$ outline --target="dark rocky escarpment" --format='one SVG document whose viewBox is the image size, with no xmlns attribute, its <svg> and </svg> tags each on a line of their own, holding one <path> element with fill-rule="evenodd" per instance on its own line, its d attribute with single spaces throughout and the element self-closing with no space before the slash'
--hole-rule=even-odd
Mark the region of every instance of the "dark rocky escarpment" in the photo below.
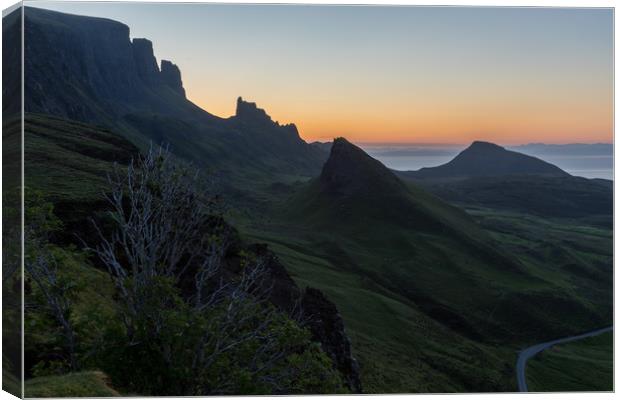
<svg viewBox="0 0 620 400">
<path fill-rule="evenodd" d="M 266 261 L 266 266 L 270 275 L 271 292 L 270 301 L 285 312 L 297 314 L 310 330 L 314 340 L 320 342 L 323 350 L 331 358 L 335 368 L 341 373 L 347 387 L 354 393 L 361 393 L 362 389 L 358 361 L 352 356 L 350 339 L 346 333 L 343 320 L 335 304 L 330 301 L 320 290 L 309 287 L 302 291 L 295 283 L 277 257 L 266 245 L 256 244 L 249 247 L 252 252 Z"/>
<path fill-rule="evenodd" d="M 324 153 L 302 140 L 294 124 L 280 125 L 254 104 L 238 100 L 239 115 L 229 118 L 217 117 L 200 108 L 186 98 L 180 68 L 170 61 L 162 60 L 159 68 L 150 40 L 138 38 L 131 40 L 129 27 L 113 20 L 67 14 L 25 6 L 25 108 L 27 112 L 45 114 L 106 127 L 120 133 L 140 147 L 146 147 L 150 143 L 165 143 L 179 156 L 202 165 L 208 163 L 208 167 L 225 169 L 228 174 L 254 174 L 258 171 L 316 176 L 327 157 Z M 20 31 L 18 14 L 13 18 L 5 18 L 4 32 Z M 4 54 L 21 54 L 20 42 L 16 40 L 3 50 Z"/>
<path fill-rule="evenodd" d="M 250 123 L 259 123 L 272 124 L 273 122 L 270 116 L 266 112 L 265 110 L 257 107 L 256 103 L 244 101 L 242 97 L 238 97 L 237 101 L 236 110 L 235 116 L 238 120 Z"/>
<path fill-rule="evenodd" d="M 258 141 L 264 148 L 267 157 L 272 159 L 271 164 L 276 165 L 284 163 L 289 165 L 293 164 L 306 171 L 315 171 L 312 175 L 316 175 L 327 158 L 325 152 L 305 142 L 300 136 L 296 124 L 281 124 L 277 121 L 273 121 L 266 111 L 260 108 L 253 102 L 247 102 L 240 96 L 237 100 L 236 114 L 227 121 L 228 126 L 241 135 L 247 141 Z"/>
<path fill-rule="evenodd" d="M 157 84 L 160 72 L 157 66 L 153 51 L 152 42 L 146 39 L 141 39 L 137 38 L 132 40 L 132 47 L 138 76 L 147 84 Z"/>
<path fill-rule="evenodd" d="M 244 244 L 237 230 L 220 217 L 212 217 L 205 231 L 230 238 L 222 260 L 221 278 L 225 280 L 236 279 L 244 266 L 240 253 L 243 252 L 263 261 L 266 273 L 261 282 L 268 301 L 309 329 L 313 340 L 321 344 L 321 348 L 331 359 L 334 367 L 342 376 L 343 382 L 353 393 L 361 393 L 362 388 L 358 363 L 352 355 L 350 339 L 346 333 L 342 318 L 337 308 L 320 290 L 312 288 L 300 289 L 279 259 L 265 244 Z M 97 202 L 72 204 L 74 208 L 88 206 L 88 210 L 80 209 L 79 214 L 72 214 L 70 210 L 71 204 L 61 201 L 54 204 L 56 212 L 63 222 L 71 224 L 71 232 L 79 234 L 79 241 L 76 235 L 69 237 L 62 235 L 52 237 L 53 242 L 64 244 L 78 244 L 81 239 L 91 243 L 99 239 L 92 227 L 87 224 L 88 218 L 94 217 L 106 227 L 110 227 L 107 212 L 111 206 L 102 200 Z M 191 297 L 195 292 L 195 283 L 193 278 L 196 272 L 196 268 L 190 268 L 180 279 L 179 287 L 184 296 Z M 105 268 L 95 256 L 91 261 L 99 268 Z"/>
<path fill-rule="evenodd" d="M 179 70 L 178 66 L 167 60 L 161 60 L 161 76 L 162 82 L 168 86 L 176 92 L 185 97 L 185 90 L 183 87 L 180 70 Z"/>
<path fill-rule="evenodd" d="M 245 126 L 252 126 L 256 128 L 269 128 L 274 129 L 280 133 L 279 139 L 287 140 L 295 142 L 300 142 L 302 140 L 295 124 L 291 123 L 282 125 L 277 121 L 273 121 L 271 117 L 267 114 L 265 110 L 260 108 L 253 102 L 244 101 L 242 97 L 238 97 L 237 102 L 236 113 L 232 120 L 238 125 Z"/>
<path fill-rule="evenodd" d="M 146 39 L 138 38 L 131 40 L 129 27 L 113 20 L 67 14 L 29 7 L 24 7 L 25 44 L 25 108 L 27 112 L 45 113 L 69 119 L 114 127 L 118 127 L 118 121 L 125 115 L 135 113 L 155 113 L 202 121 L 212 120 L 212 116 L 186 100 L 179 69 L 170 62 L 162 62 L 161 72 L 154 55 L 152 43 Z"/>
<path fill-rule="evenodd" d="M 360 379 L 358 362 L 352 357 L 351 350 L 350 341 L 345 332 L 342 318 L 334 304 L 326 298 L 324 294 L 320 290 L 308 287 L 305 291 L 302 300 L 302 308 L 304 316 L 308 319 L 308 324 L 315 338 L 321 342 L 323 349 L 332 359 L 337 368 L 344 376 L 348 387 L 355 393 L 361 393 L 362 388 Z"/>
<path fill-rule="evenodd" d="M 2 28 L 3 32 L 2 43 L 2 55 L 3 59 L 2 72 L 2 95 L 3 103 L 2 107 L 3 119 L 3 124 L 12 117 L 21 115 L 21 80 L 22 70 L 21 53 L 22 35 L 20 22 L 21 20 L 21 6 L 19 8 L 2 19 Z"/>
</svg>

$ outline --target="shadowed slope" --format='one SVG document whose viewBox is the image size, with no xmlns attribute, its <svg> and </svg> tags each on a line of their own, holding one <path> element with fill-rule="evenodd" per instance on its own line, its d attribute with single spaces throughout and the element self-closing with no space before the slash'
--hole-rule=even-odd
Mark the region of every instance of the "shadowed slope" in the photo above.
<svg viewBox="0 0 620 400">
<path fill-rule="evenodd" d="M 373 196 L 396 195 L 404 195 L 407 190 L 404 184 L 393 174 L 378 161 L 368 155 L 361 149 L 353 145 L 343 138 L 336 138 L 333 143 L 330 156 L 323 168 L 320 179 L 324 191 L 337 195 L 348 196 L 356 195 Z"/>
<path fill-rule="evenodd" d="M 290 209 L 307 220 L 310 224 L 318 226 L 340 225 L 336 227 L 343 229 L 348 226 L 375 221 L 382 225 L 388 224 L 423 232 L 439 232 L 450 235 L 458 235 L 460 231 L 474 238 L 480 231 L 468 215 L 459 209 L 449 205 L 414 185 L 405 183 L 381 163 L 367 154 L 361 149 L 342 138 L 338 138 L 334 142 L 328 159 L 319 178 L 311 182 L 294 200 L 295 206 Z"/>
<path fill-rule="evenodd" d="M 497 346 L 526 342 L 538 337 L 544 338 L 600 323 L 607 317 L 605 307 L 593 306 L 586 296 L 577 296 L 572 288 L 566 289 L 561 282 L 548 276 L 547 266 L 523 261 L 504 246 L 499 237 L 481 228 L 478 222 L 459 208 L 450 205 L 416 185 L 401 181 L 384 166 L 344 139 L 336 139 L 321 175 L 302 188 L 282 206 L 287 212 L 269 240 L 290 263 L 294 275 L 328 292 L 341 309 L 358 347 L 362 368 L 367 363 L 366 377 L 376 385 L 387 366 L 377 367 L 377 360 L 386 357 L 390 365 L 399 363 L 399 371 L 422 370 L 435 374 L 447 367 L 462 349 L 467 354 L 463 359 L 488 365 L 493 362 L 483 350 L 467 347 L 474 343 Z M 471 386 L 483 391 L 494 379 L 480 366 L 470 373 L 485 378 Z M 427 366 L 411 366 L 411 357 L 403 363 L 393 354 L 410 354 L 420 352 L 416 357 L 428 362 Z M 456 352 L 436 363 L 434 354 L 444 348 Z M 472 342 L 455 350 L 453 344 L 460 340 Z M 456 336 L 449 340 L 441 338 L 443 331 Z M 466 376 L 462 380 L 471 384 L 473 376 Z M 385 303 L 396 304 L 386 312 Z M 512 366 L 513 360 L 511 354 L 505 358 Z M 411 322 L 415 329 L 404 327 Z"/>
<path fill-rule="evenodd" d="M 330 226 L 335 224 L 340 228 L 345 229 L 352 223 L 356 224 L 363 221 L 377 220 L 384 224 L 394 223 L 402 226 L 415 227 L 420 230 L 441 229 L 440 220 L 432 219 L 422 203 L 411 200 L 412 193 L 405 183 L 396 177 L 389 169 L 343 138 L 339 138 L 334 141 L 329 158 L 323 167 L 320 177 L 312 181 L 308 187 L 294 201 L 295 205 L 291 210 L 314 226 Z"/>
</svg>

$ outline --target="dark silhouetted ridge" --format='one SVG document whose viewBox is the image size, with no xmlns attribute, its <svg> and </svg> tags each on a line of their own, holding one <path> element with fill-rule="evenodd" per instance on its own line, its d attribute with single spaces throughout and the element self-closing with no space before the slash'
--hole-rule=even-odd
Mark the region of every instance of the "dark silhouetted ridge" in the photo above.
<svg viewBox="0 0 620 400">
<path fill-rule="evenodd" d="M 460 153 L 452 161 L 437 167 L 425 168 L 405 173 L 414 178 L 460 178 L 492 176 L 527 175 L 550 176 L 570 176 L 566 172 L 551 164 L 537 158 L 513 151 L 508 150 L 496 144 L 480 141 L 474 141 L 471 145 Z"/>
<path fill-rule="evenodd" d="M 495 209 L 511 210 L 549 217 L 565 217 L 578 218 L 596 215 L 611 215 L 613 211 L 613 193 L 611 181 L 598 181 L 573 176 L 551 164 L 534 157 L 513 151 L 509 151 L 500 146 L 491 143 L 476 141 L 452 160 L 441 166 L 413 171 L 396 172 L 402 179 L 416 183 L 446 201 L 462 205 L 482 206 Z"/>
<path fill-rule="evenodd" d="M 186 120 L 214 123 L 218 120 L 186 99 L 179 68 L 168 61 L 162 61 L 160 68 L 154 54 L 152 41 L 144 38 L 131 39 L 129 26 L 113 20 L 68 14 L 24 6 L 24 33 L 26 42 L 25 57 L 29 61 L 25 66 L 25 111 L 52 115 L 78 121 L 117 128 L 126 128 L 120 120 L 130 114 L 158 114 Z"/>
<path fill-rule="evenodd" d="M 252 102 L 245 101 L 242 97 L 238 97 L 237 101 L 236 112 L 235 116 L 239 119 L 247 121 L 258 122 L 273 122 L 271 118 L 264 109 L 259 108 L 256 103 Z"/>
<path fill-rule="evenodd" d="M 334 194 L 376 196 L 387 195 L 391 196 L 408 191 L 405 186 L 391 171 L 378 161 L 371 157 L 358 147 L 350 143 L 344 138 L 336 138 L 333 143 L 329 158 L 323 168 L 320 178 L 320 182 L 323 190 Z"/>
<path fill-rule="evenodd" d="M 240 123 L 258 126 L 263 126 L 277 128 L 299 139 L 299 133 L 295 124 L 291 123 L 282 125 L 278 122 L 273 120 L 264 109 L 258 107 L 256 103 L 245 101 L 242 97 L 238 97 L 235 118 Z"/>
<path fill-rule="evenodd" d="M 68 14 L 31 7 L 24 7 L 25 58 L 29 61 L 24 65 L 25 83 L 25 111 L 53 116 L 108 128 L 122 135 L 139 147 L 145 147 L 152 143 L 167 143 L 176 155 L 215 168 L 229 176 L 236 175 L 243 180 L 260 172 L 270 179 L 278 174 L 300 174 L 307 177 L 317 177 L 328 154 L 302 140 L 295 124 L 281 125 L 255 104 L 238 99 L 236 115 L 230 118 L 220 118 L 205 111 L 186 98 L 180 68 L 171 61 L 163 60 L 159 63 L 154 54 L 152 42 L 144 38 L 131 39 L 129 26 L 113 20 Z M 19 55 L 21 50 L 21 18 L 3 19 L 4 44 L 3 55 Z M 5 79 L 6 93 L 17 95 L 22 92 L 20 86 Z M 20 69 L 8 70 L 7 76 L 19 76 Z"/>
<path fill-rule="evenodd" d="M 183 87 L 180 70 L 178 66 L 167 60 L 161 60 L 161 79 L 163 83 L 171 88 L 185 98 L 185 90 Z"/>
<path fill-rule="evenodd" d="M 446 229 L 446 220 L 454 217 L 457 220 L 465 219 L 469 225 L 469 218 L 459 211 L 422 191 L 414 185 L 407 185 L 386 167 L 359 148 L 343 138 L 337 138 L 333 142 L 329 158 L 325 164 L 319 178 L 310 182 L 307 188 L 291 200 L 290 210 L 295 215 L 310 219 L 312 224 L 321 224 L 333 227 L 338 224 L 344 228 L 361 219 L 382 224 L 393 224 L 397 226 L 416 229 L 420 231 L 440 231 Z M 441 216 L 431 209 L 441 210 Z"/>
</svg>

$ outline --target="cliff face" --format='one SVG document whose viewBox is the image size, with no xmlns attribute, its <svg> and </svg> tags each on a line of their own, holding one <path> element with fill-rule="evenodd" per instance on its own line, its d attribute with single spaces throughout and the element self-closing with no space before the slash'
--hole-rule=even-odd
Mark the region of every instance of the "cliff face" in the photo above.
<svg viewBox="0 0 620 400">
<path fill-rule="evenodd" d="M 271 117 L 267 114 L 265 110 L 257 107 L 256 103 L 244 101 L 242 97 L 239 97 L 237 100 L 235 118 L 240 121 L 247 123 L 262 124 L 269 125 L 273 124 Z"/>
<path fill-rule="evenodd" d="M 308 287 L 304 292 L 302 299 L 302 308 L 304 316 L 308 321 L 309 326 L 314 338 L 320 342 L 324 351 L 331 357 L 334 364 L 343 376 L 347 385 L 352 392 L 357 393 L 362 393 L 359 366 L 355 358 L 352 357 L 350 340 L 345 331 L 343 320 L 336 307 L 320 290 Z"/>
<path fill-rule="evenodd" d="M 153 51 L 152 42 L 146 39 L 141 39 L 137 38 L 132 40 L 132 48 L 134 57 L 134 61 L 138 76 L 146 85 L 155 85 L 159 82 L 160 74 Z"/>
<path fill-rule="evenodd" d="M 3 18 L 2 23 L 3 36 L 2 37 L 2 55 L 3 59 L 2 72 L 2 92 L 3 104 L 2 108 L 3 120 L 3 125 L 11 117 L 18 117 L 21 113 L 21 85 L 20 83 L 22 70 L 21 53 L 21 27 L 20 23 L 22 10 L 18 9 Z"/>
<path fill-rule="evenodd" d="M 166 85 L 185 98 L 185 90 L 183 87 L 181 76 L 181 72 L 177 66 L 171 62 L 166 60 L 161 60 L 161 77 L 162 83 Z"/>
<path fill-rule="evenodd" d="M 266 266 L 270 275 L 270 299 L 272 303 L 287 313 L 298 314 L 299 318 L 304 322 L 312 334 L 314 340 L 320 343 L 323 350 L 332 360 L 334 366 L 342 375 L 345 385 L 354 393 L 362 393 L 362 388 L 358 361 L 352 356 L 350 339 L 346 333 L 343 320 L 335 304 L 330 301 L 320 290 L 309 287 L 302 291 L 296 284 L 290 276 L 275 254 L 268 249 L 266 245 L 256 244 L 250 246 L 250 250 L 267 261 Z"/>
<path fill-rule="evenodd" d="M 236 114 L 227 121 L 229 127 L 243 136 L 250 141 L 258 141 L 274 159 L 274 164 L 279 163 L 296 164 L 305 170 L 312 170 L 318 173 L 320 167 L 327 158 L 327 154 L 319 149 L 306 143 L 300 136 L 296 124 L 281 124 L 270 117 L 265 110 L 261 109 L 253 102 L 249 102 L 240 97 L 237 100 Z"/>
<path fill-rule="evenodd" d="M 228 174 L 240 174 L 251 165 L 252 173 L 259 171 L 270 173 L 297 173 L 309 176 L 317 175 L 327 156 L 301 139 L 294 124 L 280 125 L 253 103 L 238 101 L 238 115 L 227 119 L 215 116 L 197 106 L 186 98 L 180 69 L 170 61 L 162 60 L 159 67 L 153 52 L 153 44 L 147 39 L 136 38 L 131 41 L 129 26 L 107 19 L 72 15 L 25 6 L 25 108 L 27 112 L 41 113 L 106 127 L 120 133 L 138 146 L 147 146 L 151 143 L 166 144 L 179 156 L 210 167 L 226 169 Z M 2 51 L 6 54 L 21 51 L 18 43 Z M 19 32 L 19 19 L 15 17 L 11 24 Z M 10 34 L 11 26 L 2 29 Z"/>
<path fill-rule="evenodd" d="M 179 69 L 169 61 L 162 61 L 161 71 L 154 56 L 152 43 L 146 39 L 130 39 L 129 26 L 108 19 L 79 16 L 26 7 L 24 20 L 25 28 L 25 108 L 27 112 L 45 113 L 80 121 L 113 126 L 117 120 L 128 114 L 146 112 L 203 121 L 213 117 L 186 100 Z"/>
<path fill-rule="evenodd" d="M 234 126 L 242 128 L 253 128 L 259 134 L 264 132 L 277 133 L 273 136 L 281 143 L 296 143 L 303 142 L 295 125 L 291 123 L 283 125 L 271 118 L 264 109 L 260 108 L 253 102 L 247 102 L 241 96 L 237 100 L 236 113 L 232 120 Z"/>
</svg>

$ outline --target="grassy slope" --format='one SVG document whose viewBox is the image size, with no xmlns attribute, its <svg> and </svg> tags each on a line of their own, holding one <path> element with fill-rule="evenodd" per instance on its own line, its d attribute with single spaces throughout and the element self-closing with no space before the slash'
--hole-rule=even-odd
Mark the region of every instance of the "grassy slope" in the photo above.
<svg viewBox="0 0 620 400">
<path fill-rule="evenodd" d="M 109 321 L 116 319 L 116 307 L 113 300 L 113 284 L 106 272 L 99 270 L 92 266 L 85 256 L 66 250 L 55 248 L 55 255 L 61 259 L 59 273 L 63 276 L 70 276 L 77 289 L 70 318 L 75 328 L 84 333 L 80 338 L 81 343 L 88 345 L 98 342 L 103 329 Z M 100 371 L 83 371 L 85 372 L 33 377 L 25 381 L 25 389 L 26 397 L 100 397 L 121 396 L 118 392 L 110 386 L 110 382 L 106 374 Z M 25 316 L 26 326 L 24 341 L 26 360 L 39 360 L 41 351 L 38 345 L 53 342 L 58 331 L 54 330 L 50 331 L 36 324 L 35 319 L 27 312 Z M 84 368 L 92 368 L 88 359 L 82 360 Z M 32 365 L 26 365 L 28 375 L 31 371 Z"/>
<path fill-rule="evenodd" d="M 593 320 L 589 327 L 602 327 L 612 318 L 613 290 L 613 230 L 601 226 L 584 224 L 581 219 L 545 219 L 530 215 L 485 209 L 469 210 L 503 247 L 506 251 L 516 255 L 530 272 L 546 282 L 552 283 L 558 293 L 578 298 L 587 308 L 596 311 L 593 315 L 600 315 L 601 321 Z M 565 310 L 570 313 L 575 310 Z"/>
<path fill-rule="evenodd" d="M 20 161 L 21 155 L 20 142 L 21 132 L 20 115 L 12 116 L 3 113 L 3 163 L 2 167 L 3 193 L 2 227 L 3 231 L 3 271 L 12 264 L 19 265 L 19 255 L 21 251 L 19 237 L 21 230 L 19 226 L 19 207 L 20 197 L 18 197 L 21 173 Z M 2 316 L 3 326 L 2 336 L 3 342 L 2 365 L 2 389 L 18 397 L 22 396 L 21 373 L 21 364 L 20 366 L 22 340 L 21 311 L 23 305 L 19 293 L 20 287 L 18 280 L 15 287 L 12 279 L 3 281 L 2 292 L 3 296 L 2 305 Z"/>
<path fill-rule="evenodd" d="M 595 215 L 608 219 L 613 210 L 613 190 L 611 190 L 609 181 L 595 180 L 578 177 L 512 176 L 508 177 L 484 177 L 465 179 L 452 179 L 422 180 L 414 181 L 445 200 L 468 206 L 477 206 L 521 212 L 547 217 L 591 217 Z M 409 179 L 402 172 L 400 176 Z"/>
<path fill-rule="evenodd" d="M 530 391 L 541 392 L 556 391 L 613 391 L 613 332 L 608 332 L 598 336 L 555 346 L 539 354 L 528 362 L 527 372 L 528 387 Z"/>
<path fill-rule="evenodd" d="M 102 200 L 103 190 L 107 181 L 106 174 L 111 172 L 115 161 L 126 163 L 138 150 L 126 140 L 105 129 L 43 115 L 27 114 L 25 121 L 25 170 L 27 187 L 40 191 L 57 205 L 68 204 L 67 215 L 74 216 L 82 211 L 92 213 L 92 205 Z M 87 260 L 62 250 L 56 250 L 64 254 L 61 273 L 71 275 L 77 285 L 83 288 L 76 300 L 74 311 L 71 316 L 73 323 L 94 334 L 97 330 L 97 324 L 103 324 L 113 311 L 111 282 L 103 272 L 94 268 Z M 97 371 L 92 371 L 58 376 L 45 376 L 28 379 L 25 383 L 26 397 L 42 397 L 119 396 L 118 392 L 111 388 L 104 373 Z M 50 333 L 44 330 L 26 329 L 25 352 L 37 353 L 36 343 L 45 343 Z M 19 132 L 5 132 L 5 144 L 17 144 L 19 139 Z M 95 324 L 88 328 L 83 324 Z"/>
<path fill-rule="evenodd" d="M 428 312 L 447 314 L 451 324 L 466 324 L 465 330 L 472 330 L 467 321 L 458 318 L 459 311 L 431 301 L 430 296 L 453 305 L 460 301 L 464 308 L 488 314 L 493 310 L 484 308 L 478 296 L 470 291 L 464 283 L 471 279 L 471 273 L 489 274 L 486 279 L 494 279 L 494 272 L 484 268 L 464 249 L 455 248 L 453 240 L 422 234 L 365 218 L 372 210 L 365 210 L 363 204 L 350 213 L 360 217 L 331 231 L 310 225 L 336 217 L 325 207 L 315 207 L 316 213 L 307 216 L 306 227 L 277 225 L 270 227 L 263 222 L 254 234 L 256 239 L 266 240 L 281 257 L 299 283 L 320 287 L 337 303 L 353 341 L 355 354 L 361 361 L 364 385 L 367 392 L 429 392 L 485 390 L 512 390 L 511 364 L 513 355 L 506 351 L 479 344 L 453 331 L 428 316 Z M 460 230 L 468 227 L 475 231 L 467 217 L 457 210 L 438 203 L 423 193 L 414 192 L 418 199 L 434 212 L 439 211 L 450 224 Z M 450 248 L 463 263 L 458 267 L 444 258 L 442 248 Z M 312 194 L 305 193 L 298 201 L 313 203 Z M 446 282 L 459 282 L 459 285 L 445 285 Z M 419 298 L 420 292 L 425 294 L 424 302 Z M 423 310 L 416 303 L 424 303 Z M 471 363 L 479 367 L 472 370 Z"/>
<path fill-rule="evenodd" d="M 447 207 L 430 195 L 414 189 L 413 195 L 427 207 L 447 218 L 451 225 L 491 242 L 501 253 L 518 256 L 523 273 L 498 269 L 479 259 L 450 239 L 433 237 L 369 219 L 369 210 L 359 209 L 354 214 L 359 216 L 343 228 L 326 229 L 315 226 L 316 222 L 337 217 L 320 209 L 299 226 L 275 217 L 243 223 L 245 232 L 254 239 L 268 242 L 282 259 L 300 284 L 320 287 L 338 304 L 352 338 L 355 355 L 360 359 L 366 392 L 398 392 L 515 390 L 514 375 L 515 352 L 521 347 L 543 340 L 604 325 L 611 317 L 611 233 L 609 229 L 580 225 L 580 221 L 562 220 L 550 221 L 522 214 L 469 210 L 480 229 L 471 225 L 458 210 Z M 311 202 L 306 192 L 298 201 Z M 465 322 L 453 316 L 465 316 Z M 564 318 L 568 312 L 573 319 Z M 470 327 L 462 324 L 473 321 Z"/>
<path fill-rule="evenodd" d="M 105 129 L 84 124 L 36 114 L 27 114 L 25 121 L 25 185 L 43 191 L 51 200 L 89 201 L 100 198 L 107 181 L 107 173 L 111 173 L 115 162 L 126 164 L 139 150 L 125 139 Z"/>
<path fill-rule="evenodd" d="M 356 270 L 355 258 L 369 260 L 369 252 L 353 253 L 351 260 L 351 248 L 360 248 L 354 243 L 342 243 L 325 241 L 320 243 L 294 239 L 283 231 L 281 236 L 266 237 L 262 232 L 255 237 L 267 241 L 285 263 L 299 284 L 319 287 L 337 304 L 353 342 L 353 350 L 361 365 L 364 390 L 369 393 L 392 392 L 441 392 L 483 390 L 510 390 L 513 385 L 511 367 L 513 355 L 509 351 L 498 350 L 475 342 L 455 333 L 427 316 L 413 301 L 380 285 L 374 277 Z"/>
<path fill-rule="evenodd" d="M 247 201 L 248 207 L 234 215 L 234 220 L 252 240 L 268 242 L 283 260 L 298 283 L 322 288 L 338 304 L 353 342 L 354 352 L 361 362 L 364 385 L 367 392 L 430 392 L 498 390 L 513 391 L 515 387 L 513 367 L 518 348 L 544 338 L 571 333 L 571 321 L 562 326 L 560 317 L 530 337 L 510 337 L 507 333 L 521 331 L 519 324 L 533 319 L 544 320 L 550 315 L 561 315 L 567 297 L 570 304 L 584 304 L 578 311 L 597 310 L 606 304 L 611 289 L 600 286 L 600 281 L 609 275 L 611 236 L 610 230 L 569 225 L 562 221 L 553 224 L 554 229 L 550 230 L 547 221 L 516 214 L 507 215 L 491 211 L 472 212 L 483 229 L 472 227 L 471 222 L 460 210 L 445 205 L 424 192 L 414 189 L 412 194 L 434 213 L 440 213 L 450 225 L 473 236 L 493 237 L 495 245 L 507 254 L 518 254 L 527 274 L 511 271 L 499 272 L 450 239 L 439 240 L 424 233 L 366 219 L 368 210 L 360 209 L 357 218 L 340 231 L 319 229 L 310 223 L 298 225 L 282 220 L 282 199 L 302 186 L 292 175 L 277 187 L 263 176 L 254 183 L 254 197 Z M 79 199 L 97 194 L 111 162 L 83 158 L 84 149 L 77 149 L 74 155 L 50 136 L 34 134 L 30 143 L 32 156 L 28 160 L 32 182 L 52 195 Z M 552 293 L 560 308 L 551 310 L 529 311 L 512 317 L 522 304 L 537 305 Z M 82 128 L 65 131 L 69 128 L 60 122 L 56 129 L 70 136 L 80 134 Z M 309 215 L 309 220 L 329 220 L 333 215 Z M 568 265 L 560 261 L 576 256 L 581 261 Z M 594 322 L 581 319 L 576 324 L 588 328 Z M 99 172 L 83 174 L 93 164 Z M 51 181 L 43 177 L 47 174 L 58 179 Z M 598 269 L 592 267 L 594 260 L 602 267 Z M 585 275 L 593 275 L 585 280 L 579 278 Z"/>
<path fill-rule="evenodd" d="M 30 398 L 34 397 L 38 398 L 43 397 L 110 397 L 121 396 L 118 392 L 109 386 L 108 378 L 105 374 L 99 371 L 91 371 L 57 376 L 49 376 L 30 379 L 25 382 L 25 396 Z"/>
</svg>

